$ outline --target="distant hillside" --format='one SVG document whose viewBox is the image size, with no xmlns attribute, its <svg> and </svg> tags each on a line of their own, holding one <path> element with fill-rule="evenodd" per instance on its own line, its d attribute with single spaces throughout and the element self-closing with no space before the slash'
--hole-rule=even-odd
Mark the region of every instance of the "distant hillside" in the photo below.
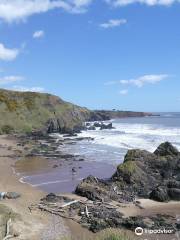
<svg viewBox="0 0 180 240">
<path fill-rule="evenodd" d="M 91 113 L 91 120 L 92 120 L 96 121 L 98 118 L 99 116 L 100 120 L 103 116 L 106 120 L 111 119 L 120 118 L 135 117 L 139 117 L 152 116 L 152 113 L 140 112 L 126 111 L 110 110 L 96 110 L 92 112 Z"/>
<path fill-rule="evenodd" d="M 44 93 L 24 92 L 11 91 L 2 89 L 0 89 L 0 133 L 21 132 L 30 132 L 39 130 L 49 132 L 69 132 L 73 130 L 77 131 L 81 128 L 83 121 L 98 121 L 107 120 L 112 118 L 125 117 L 130 117 L 135 116 L 140 117 L 148 115 L 147 113 L 130 112 L 112 111 L 91 111 L 86 108 L 83 108 L 70 103 L 64 101 L 60 98 L 56 96 L 49 94 Z"/>
</svg>

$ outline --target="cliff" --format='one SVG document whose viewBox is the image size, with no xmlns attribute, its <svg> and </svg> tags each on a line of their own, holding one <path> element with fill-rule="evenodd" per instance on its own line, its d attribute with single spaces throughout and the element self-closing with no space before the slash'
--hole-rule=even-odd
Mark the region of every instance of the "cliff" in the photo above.
<svg viewBox="0 0 180 240">
<path fill-rule="evenodd" d="M 19 132 L 29 132 L 39 130 L 60 131 L 64 129 L 71 129 L 82 124 L 82 122 L 89 118 L 90 111 L 88 109 L 80 107 L 64 101 L 60 98 L 56 96 L 49 94 L 29 92 L 18 92 L 14 91 L 0 90 L 0 125 L 1 133 L 8 133 L 12 131 Z"/>
<path fill-rule="evenodd" d="M 85 121 L 99 121 L 108 120 L 112 118 L 131 117 L 142 117 L 148 115 L 147 113 L 135 112 L 113 111 L 92 111 L 82 107 L 64 101 L 60 98 L 56 96 L 49 94 L 45 93 L 25 92 L 9 91 L 9 90 L 0 89 L 0 133 L 23 132 L 42 131 L 49 132 L 60 132 L 62 133 L 74 131 L 79 131 L 82 127 L 82 123 Z"/>
</svg>

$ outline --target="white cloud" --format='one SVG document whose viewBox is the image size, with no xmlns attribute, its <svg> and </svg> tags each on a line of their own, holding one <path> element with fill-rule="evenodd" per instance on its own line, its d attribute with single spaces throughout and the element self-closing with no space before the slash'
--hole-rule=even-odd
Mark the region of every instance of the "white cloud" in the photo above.
<svg viewBox="0 0 180 240">
<path fill-rule="evenodd" d="M 123 89 L 122 91 L 121 89 L 119 93 L 122 95 L 127 95 L 128 93 L 128 89 Z"/>
<path fill-rule="evenodd" d="M 16 21 L 25 20 L 30 16 L 36 14 L 44 13 L 50 10 L 57 9 L 61 9 L 71 13 L 80 13 L 85 11 L 87 6 L 94 0 L 0 0 L 0 18 L 7 22 L 12 23 L 10 22 Z"/>
<path fill-rule="evenodd" d="M 0 60 L 7 61 L 11 61 L 15 59 L 18 55 L 19 54 L 19 50 L 17 49 L 9 49 L 5 47 L 1 42 L 0 44 Z"/>
<path fill-rule="evenodd" d="M 176 2 L 180 2 L 179 0 L 106 0 L 104 1 L 111 5 L 115 7 L 120 7 L 125 6 L 127 5 L 136 3 L 145 4 L 149 6 L 161 5 L 166 6 L 172 5 L 172 4 Z"/>
<path fill-rule="evenodd" d="M 0 77 L 0 84 L 7 84 L 17 82 L 24 80 L 24 77 L 20 76 L 7 76 L 3 77 Z"/>
<path fill-rule="evenodd" d="M 30 88 L 22 86 L 13 86 L 12 89 L 16 91 L 27 92 L 43 92 L 46 90 L 44 88 L 40 87 L 30 87 Z"/>
<path fill-rule="evenodd" d="M 141 87 L 142 87 L 146 84 L 154 84 L 159 82 L 169 77 L 169 75 L 165 74 L 161 74 L 157 75 L 145 75 L 135 79 L 125 80 L 120 80 L 119 82 L 122 84 L 127 84 L 134 85 L 140 88 Z"/>
<path fill-rule="evenodd" d="M 109 21 L 101 24 L 99 26 L 106 29 L 108 28 L 112 28 L 117 27 L 121 25 L 123 25 L 127 23 L 127 20 L 125 19 L 110 19 Z"/>
<path fill-rule="evenodd" d="M 44 35 L 45 34 L 43 30 L 37 30 L 39 31 L 35 31 L 33 34 L 33 38 L 42 38 Z"/>
</svg>

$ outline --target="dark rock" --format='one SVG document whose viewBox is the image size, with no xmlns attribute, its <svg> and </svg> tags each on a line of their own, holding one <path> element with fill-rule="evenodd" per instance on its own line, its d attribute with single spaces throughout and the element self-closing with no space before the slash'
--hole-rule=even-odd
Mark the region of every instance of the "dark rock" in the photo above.
<svg viewBox="0 0 180 240">
<path fill-rule="evenodd" d="M 57 168 L 59 166 L 55 164 L 54 166 L 53 164 L 53 168 Z"/>
<path fill-rule="evenodd" d="M 73 173 L 76 173 L 77 171 L 75 167 L 73 167 L 72 170 Z"/>
<path fill-rule="evenodd" d="M 108 123 L 110 124 L 101 124 L 100 130 L 111 129 L 113 129 L 112 123 Z"/>
<path fill-rule="evenodd" d="M 87 129 L 90 130 L 96 130 L 95 126 L 91 126 Z"/>
<path fill-rule="evenodd" d="M 102 123 L 96 122 L 94 123 L 94 127 L 101 127 L 102 125 Z"/>
<path fill-rule="evenodd" d="M 170 198 L 170 199 L 180 201 L 180 189 L 174 188 L 169 188 L 168 190 L 168 194 Z"/>
<path fill-rule="evenodd" d="M 99 181 L 100 180 L 92 176 L 89 176 L 80 183 L 77 187 L 75 191 L 75 193 L 84 197 L 86 197 L 91 200 L 98 200 L 102 201 L 102 200 L 106 194 L 106 192 L 101 185 L 97 184 Z"/>
<path fill-rule="evenodd" d="M 86 161 L 82 158 L 77 161 L 83 162 L 81 161 Z"/>
<path fill-rule="evenodd" d="M 173 199 L 180 199 L 180 183 L 177 179 L 179 175 L 180 169 L 180 155 L 175 153 L 172 147 L 168 144 L 160 145 L 165 147 L 163 147 L 163 156 L 154 153 L 151 153 L 147 151 L 137 149 L 128 151 L 125 157 L 124 162 L 117 167 L 117 170 L 110 180 L 104 181 L 100 179 L 95 178 L 91 176 L 85 179 L 77 186 L 76 193 L 82 196 L 84 196 L 92 200 L 99 200 L 104 201 L 115 200 L 120 202 L 126 201 L 130 202 L 134 201 L 135 196 L 146 198 L 150 198 L 158 201 L 167 201 Z M 159 146 L 158 149 L 162 149 Z"/>
<path fill-rule="evenodd" d="M 169 199 L 168 193 L 166 188 L 164 187 L 158 187 L 156 188 L 150 193 L 149 198 L 156 201 L 163 202 L 167 202 Z"/>
<path fill-rule="evenodd" d="M 53 193 L 49 193 L 51 194 L 48 194 L 45 198 L 41 199 L 42 201 L 51 202 L 56 202 L 60 199 Z"/>
<path fill-rule="evenodd" d="M 170 188 L 176 188 L 180 189 L 180 181 L 172 180 L 171 180 L 167 183 L 167 187 Z"/>
<path fill-rule="evenodd" d="M 170 143 L 168 142 L 164 142 L 166 143 L 163 143 L 156 149 L 154 153 L 159 156 L 168 156 L 166 155 L 177 156 L 179 154 L 178 150 Z"/>
</svg>

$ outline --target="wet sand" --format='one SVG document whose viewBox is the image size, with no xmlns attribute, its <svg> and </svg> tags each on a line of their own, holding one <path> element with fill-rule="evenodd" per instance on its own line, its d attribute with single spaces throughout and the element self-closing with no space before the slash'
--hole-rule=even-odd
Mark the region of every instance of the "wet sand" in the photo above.
<svg viewBox="0 0 180 240">
<path fill-rule="evenodd" d="M 111 177 L 115 171 L 116 167 L 112 165 L 99 162 L 77 161 L 63 161 L 60 159 L 49 159 L 41 157 L 26 157 L 16 162 L 14 166 L 15 171 L 19 174 L 21 182 L 25 182 L 30 184 L 31 186 L 36 187 L 48 193 L 52 192 L 55 193 L 72 193 L 80 181 L 90 175 L 96 176 L 96 177 L 105 179 Z"/>
</svg>

